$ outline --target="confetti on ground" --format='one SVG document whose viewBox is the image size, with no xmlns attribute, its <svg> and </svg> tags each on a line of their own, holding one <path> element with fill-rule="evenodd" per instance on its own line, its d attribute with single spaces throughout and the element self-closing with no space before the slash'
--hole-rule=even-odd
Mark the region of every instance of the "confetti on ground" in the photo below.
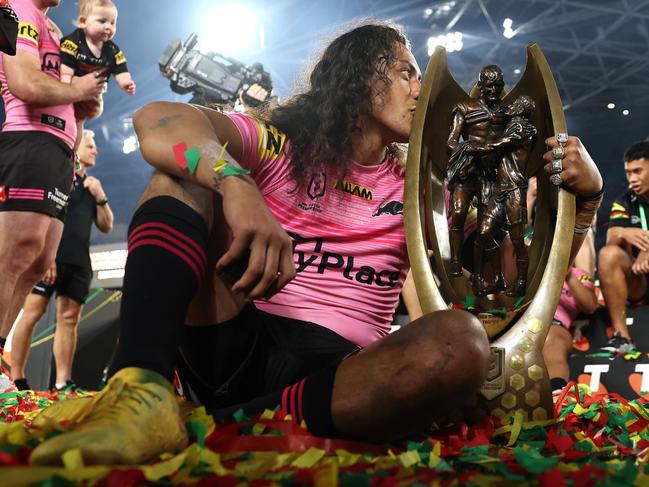
<svg viewBox="0 0 649 487">
<path fill-rule="evenodd" d="M 558 407 L 555 421 L 521 423 L 514 418 L 504 425 L 490 416 L 473 425 L 459 424 L 437 429 L 417 440 L 384 446 L 313 437 L 304 429 L 285 419 L 283 413 L 268 411 L 254 419 L 238 413 L 236 423 L 219 425 L 201 408 L 192 410 L 185 420 L 193 442 L 177 455 L 166 454 L 149 464 L 136 467 L 83 466 L 78 450 L 66 452 L 63 468 L 27 467 L 29 453 L 41 440 L 39 433 L 29 422 L 40 410 L 53 402 L 80 395 L 33 392 L 13 392 L 0 395 L 0 476 L 3 485 L 68 486 L 74 485 L 131 486 L 152 483 L 166 485 L 231 486 L 252 484 L 256 486 L 284 485 L 349 486 L 464 485 L 477 487 L 528 484 L 544 487 L 567 486 L 587 486 L 648 485 L 649 431 L 649 410 L 642 399 L 628 401 L 615 394 L 594 397 L 583 391 L 578 393 L 575 384 L 564 393 L 562 407 Z"/>
</svg>

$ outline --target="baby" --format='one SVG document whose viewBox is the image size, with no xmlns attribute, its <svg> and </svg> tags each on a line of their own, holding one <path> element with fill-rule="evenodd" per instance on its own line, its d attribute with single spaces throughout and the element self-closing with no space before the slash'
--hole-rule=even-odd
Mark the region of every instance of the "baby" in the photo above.
<svg viewBox="0 0 649 487">
<path fill-rule="evenodd" d="M 94 71 L 97 76 L 104 76 L 109 77 L 113 74 L 119 86 L 130 95 L 134 95 L 136 86 L 127 68 L 125 56 L 115 43 L 111 41 L 116 32 L 117 8 L 111 0 L 79 0 L 79 14 L 76 24 L 79 28 L 61 40 L 61 81 L 70 82 L 73 76 L 82 76 Z"/>
</svg>

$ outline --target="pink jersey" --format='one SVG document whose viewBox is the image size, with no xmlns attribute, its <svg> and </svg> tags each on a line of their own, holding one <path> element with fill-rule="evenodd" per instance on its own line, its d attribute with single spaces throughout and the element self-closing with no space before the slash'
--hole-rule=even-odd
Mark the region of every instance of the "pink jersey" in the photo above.
<svg viewBox="0 0 649 487">
<path fill-rule="evenodd" d="M 2 85 L 2 95 L 5 105 L 6 118 L 3 127 L 3 131 L 37 131 L 48 132 L 64 140 L 70 147 L 74 146 L 76 135 L 76 127 L 73 104 L 44 107 L 31 106 L 13 95 L 7 87 L 6 76 L 4 66 L 4 58 L 7 54 L 1 54 L 0 59 L 0 81 Z M 38 57 L 42 71 L 57 80 L 61 79 L 59 70 L 60 64 L 60 31 L 52 21 L 36 8 L 32 0 L 12 0 L 11 5 L 20 20 L 17 41 L 17 51 L 28 52 Z"/>
<path fill-rule="evenodd" d="M 290 177 L 290 141 L 274 127 L 242 114 L 230 114 L 230 118 L 238 128 L 243 138 L 243 151 L 240 164 L 250 170 L 270 210 L 285 230 L 294 240 L 294 259 L 297 275 L 283 290 L 268 300 L 254 301 L 257 308 L 272 314 L 316 323 L 332 330 L 353 343 L 364 346 L 387 334 L 409 265 L 407 258 L 403 214 L 404 168 L 397 159 L 391 157 L 379 165 L 367 167 L 352 162 L 343 180 L 326 171 L 314 174 L 298 192 L 293 191 L 295 184 Z"/>
<path fill-rule="evenodd" d="M 570 329 L 573 321 L 580 314 L 575 300 L 570 291 L 568 283 L 564 282 L 558 306 L 554 316 L 554 319 L 560 322 L 565 328 Z M 573 266 L 571 272 L 580 280 L 581 284 L 590 289 L 594 289 L 594 283 L 588 273 L 577 267 Z"/>
</svg>

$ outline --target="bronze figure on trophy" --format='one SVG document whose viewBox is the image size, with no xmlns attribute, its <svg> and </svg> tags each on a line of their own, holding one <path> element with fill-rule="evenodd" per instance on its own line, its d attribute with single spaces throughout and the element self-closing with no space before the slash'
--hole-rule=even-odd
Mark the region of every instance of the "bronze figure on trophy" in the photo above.
<svg viewBox="0 0 649 487">
<path fill-rule="evenodd" d="M 461 256 L 466 216 L 471 204 L 475 198 L 478 211 L 478 230 L 474 251 L 474 272 L 472 278 L 472 288 L 476 297 L 503 291 L 506 285 L 500 262 L 500 246 L 495 235 L 498 226 L 509 232 L 516 254 L 518 277 L 506 292 L 511 297 L 525 294 L 528 262 L 527 251 L 524 240 L 524 231 L 527 223 L 525 206 L 527 181 L 518 165 L 526 162 L 537 130 L 528 120 L 535 108 L 534 102 L 529 96 L 521 95 L 508 107 L 501 101 L 504 85 L 502 70 L 496 65 L 483 67 L 480 72 L 477 85 L 479 97 L 460 102 L 453 107 L 451 129 L 447 144 L 450 155 L 447 172 L 448 187 L 451 192 L 451 224 L 449 230 L 451 257 L 449 275 L 462 276 L 462 265 Z M 490 264 L 494 276 L 491 285 L 487 287 L 484 276 L 485 263 Z"/>
<path fill-rule="evenodd" d="M 561 150 L 569 138 L 561 101 L 547 60 L 536 44 L 527 48 L 527 64 L 522 76 L 508 92 L 505 88 L 502 70 L 493 64 L 482 68 L 475 86 L 467 93 L 455 80 L 450 72 L 444 48 L 438 47 L 432 54 L 426 71 L 410 137 L 404 199 L 404 214 L 411 269 L 422 311 L 426 313 L 451 307 L 468 310 L 480 320 L 490 338 L 493 361 L 480 392 L 486 409 L 501 419 L 521 415 L 524 419 L 541 420 L 553 416 L 549 377 L 543 359 L 542 350 L 559 298 L 571 250 L 576 211 L 574 195 L 561 188 L 561 156 L 555 155 L 550 178 L 545 177 L 545 140 L 555 136 Z M 535 233 L 528 248 L 523 238 L 527 223 L 526 193 L 529 176 L 537 176 L 540 196 L 536 204 Z M 472 204 L 478 209 L 473 268 L 462 260 L 465 224 Z M 509 234 L 516 258 L 516 276 L 501 271 L 500 250 L 503 234 Z M 467 269 L 474 271 L 471 280 L 464 278 Z"/>
</svg>

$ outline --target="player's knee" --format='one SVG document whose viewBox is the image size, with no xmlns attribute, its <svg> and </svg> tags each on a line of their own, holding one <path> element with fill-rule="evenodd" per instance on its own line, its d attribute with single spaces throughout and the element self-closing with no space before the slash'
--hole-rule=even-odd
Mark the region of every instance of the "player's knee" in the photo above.
<svg viewBox="0 0 649 487">
<path fill-rule="evenodd" d="M 77 310 L 67 309 L 59 312 L 57 319 L 57 326 L 75 327 L 78 322 L 79 314 Z"/>
<path fill-rule="evenodd" d="M 628 261 L 628 254 L 623 248 L 617 245 L 607 245 L 602 247 L 598 255 L 598 266 L 600 271 L 599 273 L 602 279 L 606 280 L 607 275 L 606 271 L 621 267 Z"/>
<path fill-rule="evenodd" d="M 38 301 L 27 299 L 24 305 L 23 310 L 26 320 L 30 322 L 33 321 L 38 321 L 45 312 L 47 307 L 47 301 L 43 300 L 38 300 Z"/>
<path fill-rule="evenodd" d="M 425 337 L 422 341 L 422 366 L 426 377 L 430 377 L 434 381 L 438 381 L 441 373 L 449 379 L 442 382 L 450 388 L 460 390 L 477 389 L 484 381 L 486 374 L 490 352 L 488 337 L 483 327 L 477 318 L 469 313 L 458 310 L 446 310 L 426 315 L 423 319 L 428 330 Z"/>
<path fill-rule="evenodd" d="M 542 352 L 544 359 L 546 362 L 554 360 L 560 355 L 559 351 L 563 348 L 563 344 L 555 336 L 549 335 L 546 340 L 543 347 Z"/>
</svg>

